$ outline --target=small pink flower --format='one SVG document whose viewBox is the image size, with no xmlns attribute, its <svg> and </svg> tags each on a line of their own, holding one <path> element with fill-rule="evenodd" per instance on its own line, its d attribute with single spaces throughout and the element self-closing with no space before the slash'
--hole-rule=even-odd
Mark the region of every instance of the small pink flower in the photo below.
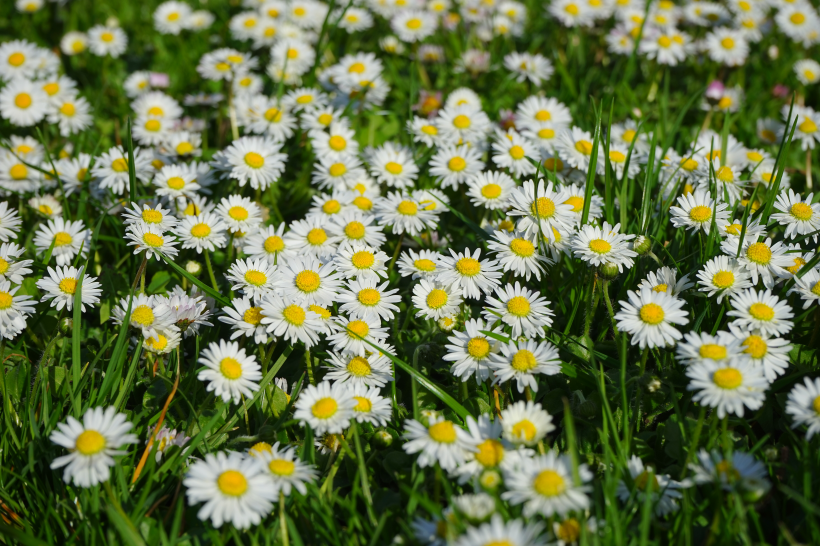
<svg viewBox="0 0 820 546">
<path fill-rule="evenodd" d="M 169 85 L 169 78 L 168 74 L 164 73 L 158 73 L 152 72 L 149 76 L 149 83 L 151 87 L 160 88 L 167 88 Z"/>
</svg>

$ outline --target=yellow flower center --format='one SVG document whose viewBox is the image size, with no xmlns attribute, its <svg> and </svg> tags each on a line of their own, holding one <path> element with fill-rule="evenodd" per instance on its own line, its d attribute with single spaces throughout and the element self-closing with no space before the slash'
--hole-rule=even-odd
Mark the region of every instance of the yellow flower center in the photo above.
<svg viewBox="0 0 820 546">
<path fill-rule="evenodd" d="M 485 468 L 492 468 L 498 466 L 502 461 L 504 457 L 504 448 L 500 441 L 492 439 L 485 440 L 477 446 L 478 451 L 475 455 L 475 459 Z"/>
<path fill-rule="evenodd" d="M 549 111 L 545 110 L 539 110 L 534 116 L 537 121 L 541 122 L 545 122 L 551 120 L 551 114 Z"/>
<path fill-rule="evenodd" d="M 436 126 L 432 125 L 425 125 L 421 127 L 421 131 L 426 134 L 430 136 L 435 136 L 438 134 L 438 130 Z"/>
<path fill-rule="evenodd" d="M 360 356 L 356 356 L 349 361 L 347 367 L 348 372 L 357 377 L 366 377 L 372 374 L 372 369 L 367 359 Z"/>
<path fill-rule="evenodd" d="M 336 151 L 343 151 L 346 147 L 346 141 L 343 137 L 336 135 L 329 137 L 328 144 L 330 148 Z"/>
<path fill-rule="evenodd" d="M 794 204 L 790 209 L 790 214 L 799 220 L 803 221 L 807 221 L 811 219 L 813 215 L 813 210 L 809 205 L 805 203 L 800 202 Z"/>
<path fill-rule="evenodd" d="M 320 399 L 314 403 L 311 409 L 312 415 L 318 419 L 328 419 L 335 415 L 338 409 L 338 404 L 335 399 L 328 397 Z"/>
<path fill-rule="evenodd" d="M 453 125 L 458 129 L 463 130 L 469 128 L 471 124 L 470 118 L 465 115 L 461 114 L 456 116 L 453 120 Z"/>
<path fill-rule="evenodd" d="M 727 355 L 727 349 L 723 346 L 715 344 L 703 344 L 699 349 L 699 355 L 703 358 L 718 360 L 725 359 Z"/>
<path fill-rule="evenodd" d="M 334 199 L 330 199 L 323 204 L 322 207 L 323 212 L 327 214 L 335 214 L 341 211 L 342 206 L 338 201 Z"/>
<path fill-rule="evenodd" d="M 720 271 L 713 276 L 712 282 L 717 288 L 721 289 L 725 289 L 733 286 L 735 280 L 734 275 L 732 271 Z"/>
<path fill-rule="evenodd" d="M 784 268 L 788 271 L 793 275 L 798 273 L 801 267 L 807 263 L 802 257 L 797 257 L 793 259 L 794 265 Z"/>
<path fill-rule="evenodd" d="M 122 158 L 118 158 L 113 160 L 111 166 L 112 170 L 116 172 L 128 172 L 128 164 L 126 159 Z"/>
<path fill-rule="evenodd" d="M 512 368 L 520 372 L 527 372 L 533 369 L 537 366 L 537 362 L 533 353 L 526 349 L 521 349 L 512 357 L 511 364 Z"/>
<path fill-rule="evenodd" d="M 797 127 L 804 133 L 812 133 L 817 132 L 818 128 L 815 122 L 811 118 L 807 118 Z"/>
<path fill-rule="evenodd" d="M 524 158 L 525 154 L 525 150 L 521 146 L 515 145 L 510 148 L 509 153 L 512 158 L 516 160 L 520 160 Z"/>
<path fill-rule="evenodd" d="M 518 317 L 524 317 L 529 315 L 531 306 L 529 301 L 524 296 L 516 296 L 510 299 L 509 299 L 506 305 L 508 312 Z"/>
<path fill-rule="evenodd" d="M 220 363 L 220 371 L 224 377 L 230 380 L 236 380 L 242 376 L 242 366 L 237 360 L 231 357 L 225 357 Z"/>
<path fill-rule="evenodd" d="M 649 303 L 642 306 L 639 313 L 641 320 L 645 323 L 652 325 L 656 325 L 660 323 L 664 320 L 665 314 L 662 307 L 654 303 Z"/>
<path fill-rule="evenodd" d="M 250 284 L 255 286 L 259 286 L 263 285 L 268 281 L 267 276 L 263 273 L 259 271 L 253 270 L 248 270 L 244 276 L 246 282 Z"/>
<path fill-rule="evenodd" d="M 260 324 L 263 317 L 262 311 L 261 307 L 251 307 L 243 313 L 243 321 L 250 324 L 255 325 Z"/>
<path fill-rule="evenodd" d="M 812 405 L 815 412 L 816 413 L 820 414 L 820 396 L 819 396 L 814 399 L 814 400 Z"/>
<path fill-rule="evenodd" d="M 525 239 L 517 238 L 510 241 L 510 250 L 518 256 L 523 257 L 529 257 L 533 255 L 535 251 L 535 246 L 529 241 Z"/>
<path fill-rule="evenodd" d="M 385 164 L 385 169 L 390 173 L 394 175 L 398 175 L 403 172 L 403 168 L 401 164 L 392 161 Z"/>
<path fill-rule="evenodd" d="M 542 139 L 551 139 L 555 137 L 555 132 L 553 129 L 547 128 L 542 128 L 537 132 L 537 136 Z M 545 164 L 546 166 L 546 161 Z M 548 169 L 551 170 L 553 169 Z"/>
<path fill-rule="evenodd" d="M 269 462 L 268 467 L 271 473 L 280 476 L 289 476 L 293 474 L 295 469 L 295 465 L 294 462 L 282 459 L 274 459 Z"/>
<path fill-rule="evenodd" d="M 621 152 L 616 150 L 612 150 L 611 152 L 610 150 L 609 156 L 611 161 L 617 163 L 624 163 L 626 159 L 626 155 Z"/>
<path fill-rule="evenodd" d="M 764 243 L 756 242 L 748 246 L 746 253 L 748 258 L 753 262 L 757 264 L 765 265 L 770 262 L 772 255 L 771 249 Z"/>
<path fill-rule="evenodd" d="M 581 140 L 575 143 L 575 149 L 580 153 L 586 156 L 591 155 L 593 146 L 591 142 L 585 140 Z"/>
<path fill-rule="evenodd" d="M 326 126 L 330 124 L 333 120 L 333 118 L 331 114 L 325 113 L 319 116 L 317 120 L 320 124 Z"/>
<path fill-rule="evenodd" d="M 247 219 L 249 215 L 248 211 L 244 207 L 238 206 L 234 206 L 229 209 L 228 213 L 231 218 L 237 221 L 243 221 Z"/>
<path fill-rule="evenodd" d="M 317 246 L 321 245 L 325 243 L 327 239 L 327 235 L 325 231 L 321 228 L 313 228 L 308 232 L 307 236 L 307 240 L 310 245 Z"/>
<path fill-rule="evenodd" d="M 735 41 L 730 37 L 725 37 L 720 42 L 723 48 L 729 50 L 733 49 L 735 45 Z"/>
<path fill-rule="evenodd" d="M 544 470 L 539 473 L 533 484 L 534 489 L 541 495 L 548 497 L 554 497 L 563 493 L 567 487 L 564 478 L 559 474 L 552 470 Z"/>
<path fill-rule="evenodd" d="M 415 30 L 419 29 L 422 25 L 422 21 L 420 19 L 416 18 L 411 18 L 406 22 L 406 26 L 408 29 Z"/>
<path fill-rule="evenodd" d="M 551 218 L 555 213 L 555 203 L 550 199 L 546 197 L 539 197 L 531 204 L 531 213 L 539 218 Z"/>
<path fill-rule="evenodd" d="M 365 413 L 370 413 L 372 410 L 372 403 L 367 397 L 353 396 L 357 403 L 353 409 L 358 412 Z"/>
<path fill-rule="evenodd" d="M 284 308 L 282 312 L 283 313 L 283 317 L 289 324 L 297 326 L 301 326 L 305 322 L 306 318 L 306 312 L 300 305 L 293 304 Z"/>
<path fill-rule="evenodd" d="M 429 427 L 428 432 L 431 438 L 438 443 L 445 443 L 450 444 L 455 442 L 457 437 L 455 427 L 451 421 L 445 420 Z"/>
<path fill-rule="evenodd" d="M 26 166 L 22 164 L 15 164 L 10 168 L 9 173 L 13 180 L 21 180 L 27 178 L 28 170 Z"/>
<path fill-rule="evenodd" d="M 26 58 L 24 54 L 20 52 L 15 52 L 10 55 L 7 60 L 10 65 L 17 67 L 21 66 L 25 62 Z"/>
<path fill-rule="evenodd" d="M 713 382 L 720 388 L 729 390 L 738 388 L 742 384 L 743 376 L 736 368 L 723 368 L 714 372 L 713 377 Z"/>
<path fill-rule="evenodd" d="M 659 37 L 657 41 L 658 45 L 664 48 L 667 48 L 671 46 L 672 42 L 671 38 L 665 35 L 663 35 Z"/>
<path fill-rule="evenodd" d="M 666 284 L 659 284 L 654 287 L 651 289 L 655 292 L 659 292 L 658 293 L 662 292 L 666 293 L 668 289 L 668 285 Z"/>
<path fill-rule="evenodd" d="M 451 171 L 460 172 L 466 168 L 466 161 L 461 157 L 457 156 L 452 158 L 448 161 L 448 167 Z"/>
<path fill-rule="evenodd" d="M 483 337 L 475 337 L 468 342 L 467 351 L 470 356 L 477 360 L 483 360 L 489 353 L 491 348 L 489 342 Z"/>
<path fill-rule="evenodd" d="M 283 239 L 280 237 L 275 235 L 267 238 L 264 243 L 264 248 L 267 253 L 274 253 L 281 252 L 285 247 Z"/>
<path fill-rule="evenodd" d="M 373 205 L 372 201 L 368 198 L 363 196 L 357 196 L 353 201 L 354 205 L 361 210 L 368 211 L 372 209 Z M 362 225 L 362 236 L 364 233 L 364 228 Z M 358 224 L 358 222 L 351 222 L 354 224 Z"/>
<path fill-rule="evenodd" d="M 369 331 L 369 327 L 367 323 L 361 320 L 355 320 L 349 322 L 347 326 L 348 331 L 349 331 L 348 335 L 353 339 L 364 338 L 368 335 Z"/>
<path fill-rule="evenodd" d="M 820 296 L 820 282 L 818 282 L 812 287 L 811 292 L 816 295 L 819 296 Z"/>
<path fill-rule="evenodd" d="M 457 270 L 461 275 L 471 277 L 476 275 L 481 272 L 481 267 L 480 262 L 474 259 L 469 257 L 459 259 L 456 263 L 455 266 Z"/>
<path fill-rule="evenodd" d="M 85 43 L 81 40 L 75 40 L 71 45 L 72 50 L 76 53 L 82 52 L 85 48 Z"/>
<path fill-rule="evenodd" d="M 65 232 L 57 232 L 54 237 L 54 241 L 55 247 L 59 247 L 68 245 L 72 243 L 73 239 L 69 233 Z"/>
<path fill-rule="evenodd" d="M 427 272 L 431 272 L 436 270 L 436 264 L 432 260 L 426 259 L 420 259 L 414 261 L 414 265 L 418 270 Z"/>
<path fill-rule="evenodd" d="M 757 320 L 766 321 L 770 321 L 775 317 L 775 313 L 773 308 L 763 303 L 758 302 L 752 304 L 749 308 L 749 312 L 752 317 Z"/>
<path fill-rule="evenodd" d="M 156 132 L 161 129 L 161 124 L 159 120 L 154 119 L 150 119 L 145 122 L 144 127 L 147 131 Z"/>
<path fill-rule="evenodd" d="M 710 207 L 699 205 L 692 208 L 689 213 L 690 219 L 696 222 L 701 223 L 705 222 L 711 219 L 712 213 Z"/>
<path fill-rule="evenodd" d="M 131 317 L 131 321 L 138 324 L 145 326 L 149 326 L 153 324 L 155 319 L 154 314 L 152 309 L 146 305 L 141 305 L 132 311 Z"/>
<path fill-rule="evenodd" d="M 256 169 L 263 167 L 265 162 L 263 156 L 255 152 L 248 152 L 244 157 L 245 163 L 250 167 Z"/>
<path fill-rule="evenodd" d="M 178 191 L 184 188 L 185 184 L 185 180 L 181 177 L 172 177 L 167 180 L 167 184 L 169 188 L 173 189 Z"/>
<path fill-rule="evenodd" d="M 589 249 L 598 254 L 605 254 L 611 251 L 611 244 L 605 240 L 601 239 L 595 239 L 590 241 L 589 245 Z"/>
<path fill-rule="evenodd" d="M 106 440 L 104 436 L 95 430 L 86 430 L 77 437 L 75 444 L 75 449 L 83 455 L 88 456 L 94 455 L 102 451 L 106 446 Z"/>
<path fill-rule="evenodd" d="M 751 335 L 745 339 L 742 344 L 745 348 L 743 352 L 754 359 L 762 359 L 767 353 L 768 349 L 767 344 L 761 336 L 755 335 Z"/>
<path fill-rule="evenodd" d="M 371 288 L 365 288 L 360 290 L 357 296 L 358 301 L 363 305 L 370 307 L 374 306 L 380 302 L 381 296 L 380 292 L 378 290 Z"/>
<path fill-rule="evenodd" d="M 168 342 L 167 338 L 160 334 L 158 334 L 159 338 L 157 339 L 152 337 L 145 341 L 145 344 L 148 346 L 149 350 L 158 351 L 162 351 L 167 346 Z"/>
<path fill-rule="evenodd" d="M 718 108 L 723 109 L 727 109 L 731 107 L 733 103 L 732 98 L 727 96 L 723 96 L 718 102 Z"/>
<path fill-rule="evenodd" d="M 404 200 L 399 203 L 396 209 L 398 213 L 407 216 L 415 216 L 418 211 L 418 205 L 412 201 Z"/>
<path fill-rule="evenodd" d="M 797 12 L 792 14 L 789 18 L 792 23 L 796 25 L 802 25 L 805 21 L 806 18 L 804 14 L 799 12 Z"/>
<path fill-rule="evenodd" d="M 564 11 L 568 14 L 573 16 L 577 16 L 579 12 L 579 8 L 576 4 L 570 3 L 571 4 L 567 4 L 564 8 Z"/>
<path fill-rule="evenodd" d="M 731 168 L 727 166 L 721 166 L 716 175 L 718 179 L 723 182 L 729 183 L 734 181 L 734 174 Z"/>
<path fill-rule="evenodd" d="M 191 235 L 198 238 L 203 238 L 208 236 L 211 232 L 211 227 L 204 223 L 198 223 L 191 228 Z"/>
<path fill-rule="evenodd" d="M 375 261 L 375 257 L 371 252 L 367 251 L 357 251 L 351 258 L 351 263 L 358 269 L 368 269 L 373 265 Z"/>
<path fill-rule="evenodd" d="M 10 308 L 13 303 L 13 298 L 11 294 L 7 292 L 0 291 L 0 309 L 4 310 Z"/>
<path fill-rule="evenodd" d="M 31 106 L 32 102 L 31 96 L 27 93 L 19 93 L 15 98 L 15 104 L 18 108 L 22 109 L 26 109 Z"/>
<path fill-rule="evenodd" d="M 296 286 L 300 291 L 310 293 L 314 292 L 320 287 L 321 281 L 320 277 L 316 272 L 309 270 L 305 270 L 297 274 L 295 281 Z"/>
<path fill-rule="evenodd" d="M 234 470 L 228 470 L 221 473 L 217 481 L 218 488 L 222 494 L 233 497 L 238 497 L 244 495 L 248 488 L 248 483 L 246 478 L 241 472 Z"/>
<path fill-rule="evenodd" d="M 4 274 L 9 270 L 10 264 L 6 260 L 1 257 L 0 258 L 0 275 Z"/>
<path fill-rule="evenodd" d="M 76 111 L 74 104 L 66 102 L 59 109 L 62 114 L 68 117 L 72 117 L 75 115 Z"/>
<path fill-rule="evenodd" d="M 163 215 L 159 212 L 153 209 L 147 209 L 142 212 L 141 216 L 144 221 L 149 224 L 156 224 L 161 223 L 163 219 Z"/>
<path fill-rule="evenodd" d="M 428 294 L 426 300 L 427 305 L 432 309 L 438 309 L 442 307 L 447 304 L 448 300 L 447 292 L 441 289 L 432 289 Z"/>
<path fill-rule="evenodd" d="M 646 491 L 647 487 L 651 484 L 652 490 L 656 492 L 659 488 L 659 483 L 657 478 L 653 473 L 652 478 L 652 482 L 649 481 L 650 475 L 649 471 L 643 471 L 639 476 L 635 478 L 634 482 L 636 488 L 642 491 Z"/>
<path fill-rule="evenodd" d="M 556 532 L 557 538 L 567 544 L 571 544 L 577 542 L 580 537 L 580 532 L 581 526 L 577 519 L 571 518 L 560 523 Z"/>
</svg>

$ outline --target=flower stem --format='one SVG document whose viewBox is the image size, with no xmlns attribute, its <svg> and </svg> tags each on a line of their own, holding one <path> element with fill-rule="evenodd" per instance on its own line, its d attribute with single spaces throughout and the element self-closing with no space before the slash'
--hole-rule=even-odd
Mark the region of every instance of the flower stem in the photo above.
<svg viewBox="0 0 820 546">
<path fill-rule="evenodd" d="M 388 267 L 388 274 L 393 268 L 400 252 L 400 251 L 404 236 L 403 232 L 399 237 L 398 241 L 395 248 L 391 261 Z"/>
<path fill-rule="evenodd" d="M 279 499 L 279 513 L 280 525 L 282 541 L 283 546 L 289 546 L 289 541 L 286 518 L 285 511 L 285 495 L 280 492 Z"/>
<path fill-rule="evenodd" d="M 603 280 L 602 285 L 602 290 L 607 309 L 609 314 L 612 325 L 613 332 L 616 342 L 619 343 L 620 339 L 620 335 L 616 323 L 615 316 L 612 303 L 610 297 L 608 293 L 609 281 L 607 280 Z"/>
<path fill-rule="evenodd" d="M 310 350 L 309 348 L 306 348 L 305 354 L 305 358 L 307 369 L 308 376 L 310 384 L 316 385 L 316 381 L 315 381 Z"/>
<path fill-rule="evenodd" d="M 217 291 L 219 290 L 217 284 L 214 274 L 211 262 L 209 255 L 209 251 L 205 248 L 204 251 L 206 265 L 213 288 Z"/>
</svg>

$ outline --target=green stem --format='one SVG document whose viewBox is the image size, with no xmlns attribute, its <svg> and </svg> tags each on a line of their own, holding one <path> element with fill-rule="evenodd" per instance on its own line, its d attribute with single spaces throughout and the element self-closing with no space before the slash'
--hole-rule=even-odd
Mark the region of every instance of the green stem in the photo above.
<svg viewBox="0 0 820 546">
<path fill-rule="evenodd" d="M 316 381 L 315 381 L 310 350 L 309 348 L 306 348 L 305 354 L 305 358 L 307 369 L 308 376 L 310 384 L 316 385 Z"/>
<path fill-rule="evenodd" d="M 354 419 L 351 426 L 356 452 L 356 456 L 359 468 L 359 472 L 361 476 L 361 481 L 362 489 L 366 504 L 367 512 L 372 524 L 376 525 L 376 519 L 372 509 L 373 502 L 371 494 L 363 450 L 361 444 L 358 428 L 358 424 Z"/>
<path fill-rule="evenodd" d="M 403 232 L 399 237 L 398 241 L 395 248 L 391 261 L 388 267 L 388 275 L 390 271 L 391 272 L 399 255 L 404 236 Z"/>
<path fill-rule="evenodd" d="M 279 498 L 279 516 L 281 533 L 282 541 L 283 546 L 289 546 L 289 541 L 286 518 L 285 511 L 285 495 L 280 493 Z"/>
<path fill-rule="evenodd" d="M 701 406 L 699 415 L 694 434 L 688 451 L 684 463 L 681 474 L 681 481 L 685 478 L 688 468 L 689 463 L 692 457 L 692 454 L 696 452 L 705 420 L 706 409 L 705 406 Z"/>
<path fill-rule="evenodd" d="M 598 295 L 595 286 L 597 278 L 597 275 L 593 274 L 590 289 L 590 298 L 588 302 L 589 304 L 587 308 L 587 315 L 585 319 L 584 332 L 584 337 L 585 341 L 589 338 L 592 320 L 598 303 Z"/>
<path fill-rule="evenodd" d="M 640 371 L 638 385 L 638 392 L 636 398 L 635 414 L 636 426 L 636 432 L 640 432 L 641 416 L 641 405 L 643 393 L 643 388 L 639 381 L 642 379 L 645 373 L 646 365 L 650 350 L 647 346 L 643 351 L 640 364 Z"/>
<path fill-rule="evenodd" d="M 603 280 L 602 285 L 602 290 L 604 297 L 605 302 L 610 318 L 612 325 L 613 332 L 616 342 L 619 343 L 620 339 L 620 335 L 616 324 L 615 315 L 612 303 L 610 297 L 608 293 L 609 281 L 607 280 Z"/>
<path fill-rule="evenodd" d="M 209 251 L 206 249 L 204 249 L 204 253 L 206 265 L 213 288 L 217 291 L 219 290 L 214 274 L 213 269 L 209 255 Z"/>
</svg>

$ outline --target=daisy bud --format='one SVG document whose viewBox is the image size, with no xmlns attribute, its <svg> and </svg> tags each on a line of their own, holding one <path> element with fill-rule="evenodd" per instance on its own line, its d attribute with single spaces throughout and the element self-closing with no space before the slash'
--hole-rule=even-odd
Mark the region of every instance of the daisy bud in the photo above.
<svg viewBox="0 0 820 546">
<path fill-rule="evenodd" d="M 481 486 L 487 491 L 491 492 L 497 489 L 501 482 L 501 476 L 498 471 L 494 470 L 485 470 L 481 475 L 479 481 Z"/>
<path fill-rule="evenodd" d="M 61 335 L 67 335 L 71 334 L 73 326 L 73 322 L 72 318 L 64 317 L 60 322 L 58 327 Z"/>
<path fill-rule="evenodd" d="M 653 393 L 660 389 L 662 385 L 660 379 L 654 376 L 646 376 L 644 379 L 644 384 L 645 388 L 648 393 Z"/>
<path fill-rule="evenodd" d="M 393 437 L 387 431 L 383 430 L 379 430 L 374 433 L 370 440 L 371 446 L 375 449 L 383 449 L 391 446 L 393 442 Z"/>
<path fill-rule="evenodd" d="M 773 46 L 770 46 L 767 53 L 770 59 L 772 60 L 776 60 L 779 56 L 779 48 L 775 45 L 771 45 Z"/>
<path fill-rule="evenodd" d="M 186 263 L 186 271 L 194 276 L 198 276 L 202 271 L 202 266 L 198 262 L 191 260 Z"/>
<path fill-rule="evenodd" d="M 614 280 L 618 276 L 620 272 L 618 266 L 614 264 L 606 263 L 600 266 L 599 271 L 600 276 L 609 281 Z"/>
<path fill-rule="evenodd" d="M 772 462 L 777 460 L 779 456 L 779 451 L 777 447 L 773 446 L 767 446 L 763 451 L 764 456 L 767 461 L 772 461 Z"/>
<path fill-rule="evenodd" d="M 642 236 L 637 236 L 633 242 L 632 250 L 640 255 L 645 255 L 649 253 L 651 249 L 652 241 L 648 237 Z"/>
<path fill-rule="evenodd" d="M 436 419 L 440 414 L 437 410 L 426 409 L 421 411 L 420 418 L 420 422 L 427 427 L 427 423 Z"/>
</svg>

